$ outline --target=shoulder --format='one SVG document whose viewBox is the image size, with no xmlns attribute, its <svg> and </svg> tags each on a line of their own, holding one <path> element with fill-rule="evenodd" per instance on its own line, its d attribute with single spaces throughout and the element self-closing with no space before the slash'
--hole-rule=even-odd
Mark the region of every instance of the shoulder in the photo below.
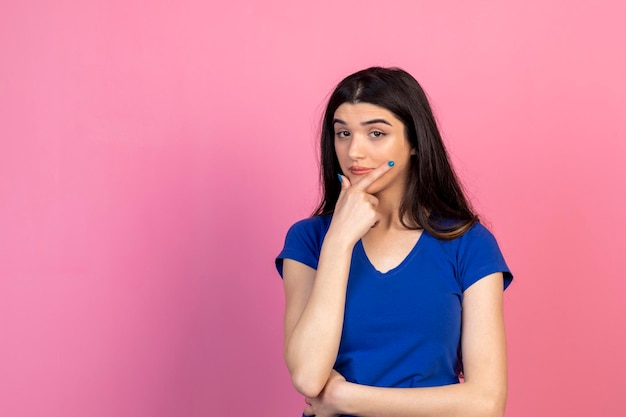
<svg viewBox="0 0 626 417">
<path fill-rule="evenodd" d="M 440 244 L 444 246 L 446 251 L 453 259 L 453 263 L 456 264 L 458 278 L 464 290 L 481 278 L 487 275 L 497 272 L 502 272 L 505 278 L 504 287 L 506 288 L 510 283 L 513 277 L 507 265 L 501 250 L 493 233 L 481 223 L 476 222 L 462 235 L 455 239 L 448 241 L 440 241 Z"/>
<path fill-rule="evenodd" d="M 459 256 L 466 256 L 478 257 L 486 260 L 499 261 L 503 261 L 501 250 L 495 236 L 489 229 L 477 221 L 468 231 L 459 238 Z"/>
<path fill-rule="evenodd" d="M 288 230 L 286 238 L 286 245 L 293 241 L 297 241 L 315 246 L 320 246 L 327 232 L 330 225 L 331 217 L 330 215 L 326 215 L 322 216 L 315 216 L 300 220 L 293 224 Z"/>
<path fill-rule="evenodd" d="M 495 237 L 484 225 L 479 222 L 475 222 L 467 231 L 460 236 L 450 240 L 445 240 L 432 236 L 446 252 L 457 255 L 465 250 L 479 248 L 484 245 L 497 245 Z"/>
<path fill-rule="evenodd" d="M 315 216 L 298 221 L 291 226 L 287 233 L 283 249 L 276 258 L 276 266 L 279 272 L 282 276 L 282 261 L 287 258 L 295 260 L 309 266 L 314 269 L 317 269 L 317 263 L 323 242 L 332 218 L 329 214 L 321 216 Z"/>
<path fill-rule="evenodd" d="M 289 229 L 288 233 L 326 233 L 329 227 L 331 219 L 332 219 L 331 215 L 322 215 L 320 216 L 314 216 L 300 220 L 294 223 Z"/>
<path fill-rule="evenodd" d="M 480 222 L 475 222 L 468 231 L 458 238 L 460 244 L 497 244 L 495 237 L 491 231 Z"/>
</svg>

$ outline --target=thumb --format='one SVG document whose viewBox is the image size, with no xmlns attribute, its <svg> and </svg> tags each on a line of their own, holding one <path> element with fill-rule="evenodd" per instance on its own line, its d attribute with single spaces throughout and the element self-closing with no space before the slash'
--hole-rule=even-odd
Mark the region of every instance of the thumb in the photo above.
<svg viewBox="0 0 626 417">
<path fill-rule="evenodd" d="M 338 174 L 338 178 L 340 182 L 342 191 L 348 189 L 351 185 L 349 179 L 341 174 Z"/>
</svg>

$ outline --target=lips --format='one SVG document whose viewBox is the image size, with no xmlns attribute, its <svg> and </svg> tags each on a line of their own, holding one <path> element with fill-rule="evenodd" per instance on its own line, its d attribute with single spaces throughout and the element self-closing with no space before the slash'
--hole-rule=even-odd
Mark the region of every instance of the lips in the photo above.
<svg viewBox="0 0 626 417">
<path fill-rule="evenodd" d="M 348 170 L 354 175 L 365 175 L 373 170 L 372 168 L 360 167 L 352 167 Z"/>
</svg>

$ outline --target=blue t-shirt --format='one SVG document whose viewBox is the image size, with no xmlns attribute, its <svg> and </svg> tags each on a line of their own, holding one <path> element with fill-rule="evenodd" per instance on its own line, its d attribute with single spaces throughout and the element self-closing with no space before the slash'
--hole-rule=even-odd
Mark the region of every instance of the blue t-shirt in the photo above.
<svg viewBox="0 0 626 417">
<path fill-rule="evenodd" d="M 348 281 L 343 329 L 335 369 L 350 382 L 378 387 L 428 387 L 458 383 L 462 364 L 460 354 L 462 300 L 464 291 L 478 280 L 492 273 L 504 272 L 504 289 L 510 284 L 512 277 L 494 237 L 482 224 L 476 223 L 461 237 L 448 241 L 440 240 L 425 231 L 405 259 L 396 267 L 385 273 L 378 272 L 367 258 L 361 240 L 354 247 Z M 317 269 L 321 247 L 331 221 L 329 215 L 312 217 L 298 222 L 292 226 L 287 234 L 284 247 L 276 260 L 277 268 L 282 277 L 283 259 L 288 258 Z"/>
</svg>

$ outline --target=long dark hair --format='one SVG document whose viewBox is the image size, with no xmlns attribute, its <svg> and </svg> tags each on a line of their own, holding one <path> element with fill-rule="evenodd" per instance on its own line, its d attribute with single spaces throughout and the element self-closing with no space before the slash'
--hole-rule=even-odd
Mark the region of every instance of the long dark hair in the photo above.
<svg viewBox="0 0 626 417">
<path fill-rule="evenodd" d="M 425 92 L 414 78 L 403 69 L 373 67 L 352 74 L 340 82 L 330 96 L 323 118 L 321 136 L 320 173 L 323 190 L 321 201 L 313 216 L 333 213 L 341 188 L 338 178 L 341 169 L 334 149 L 334 131 L 333 120 L 336 109 L 343 103 L 370 103 L 387 109 L 404 123 L 406 136 L 417 155 L 411 156 L 406 193 L 402 200 L 399 214 L 402 225 L 410 229 L 423 229 L 440 239 L 452 239 L 465 233 L 478 219 L 472 208 L 452 167 Z"/>
</svg>

